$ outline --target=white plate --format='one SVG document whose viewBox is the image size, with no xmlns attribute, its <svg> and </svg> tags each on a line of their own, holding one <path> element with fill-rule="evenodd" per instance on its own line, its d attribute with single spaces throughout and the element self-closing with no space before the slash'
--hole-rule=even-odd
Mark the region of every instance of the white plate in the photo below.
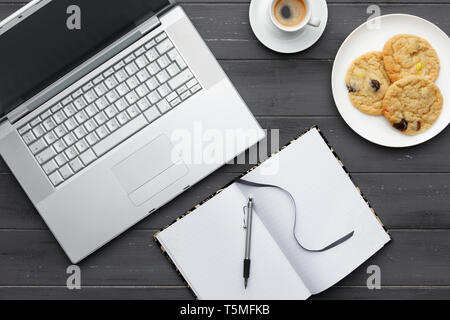
<svg viewBox="0 0 450 320">
<path fill-rule="evenodd" d="M 316 0 L 312 1 L 312 9 L 313 15 L 321 20 L 321 25 L 318 27 L 307 26 L 302 30 L 298 32 L 284 32 L 275 27 L 270 18 L 271 0 L 252 0 L 250 5 L 249 16 L 252 29 L 258 40 L 271 50 L 282 53 L 295 53 L 305 50 L 310 47 L 319 40 L 325 30 L 328 18 L 328 10 L 326 0 Z"/>
<path fill-rule="evenodd" d="M 392 14 L 379 17 L 364 23 L 349 35 L 342 45 L 336 56 L 332 74 L 332 86 L 335 103 L 341 115 L 350 127 L 362 137 L 376 144 L 391 147 L 405 147 L 417 145 L 427 141 L 437 135 L 447 127 L 450 122 L 450 63 L 448 57 L 450 57 L 450 39 L 444 32 L 431 22 L 415 16 L 402 14 Z M 368 51 L 382 51 L 385 44 L 392 36 L 405 33 L 419 36 L 430 42 L 439 55 L 441 66 L 440 76 L 436 82 L 444 96 L 444 108 L 438 120 L 427 132 L 414 136 L 407 136 L 392 127 L 383 116 L 375 117 L 364 114 L 355 108 L 350 101 L 344 80 L 348 68 L 354 59 Z M 378 23 L 380 28 L 374 28 Z"/>
</svg>

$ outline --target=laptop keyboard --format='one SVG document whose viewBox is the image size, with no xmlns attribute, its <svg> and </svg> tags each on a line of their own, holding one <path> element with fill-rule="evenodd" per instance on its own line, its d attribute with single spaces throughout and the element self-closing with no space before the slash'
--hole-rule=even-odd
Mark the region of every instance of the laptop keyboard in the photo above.
<svg viewBox="0 0 450 320">
<path fill-rule="evenodd" d="M 20 128 L 19 133 L 51 182 L 55 187 L 68 180 L 125 140 L 150 124 L 201 90 L 201 86 L 167 35 L 163 32 L 150 40 L 101 74 L 92 74 L 92 78 Z"/>
</svg>

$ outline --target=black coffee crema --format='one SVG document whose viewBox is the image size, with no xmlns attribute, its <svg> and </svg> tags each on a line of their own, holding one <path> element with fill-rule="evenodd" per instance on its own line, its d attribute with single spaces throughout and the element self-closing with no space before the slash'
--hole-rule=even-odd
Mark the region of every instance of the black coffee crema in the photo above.
<svg viewBox="0 0 450 320">
<path fill-rule="evenodd" d="M 282 25 L 288 27 L 294 27 L 302 23 L 306 16 L 307 10 L 305 2 L 302 0 L 277 0 L 274 6 L 274 15 L 276 20 Z"/>
</svg>

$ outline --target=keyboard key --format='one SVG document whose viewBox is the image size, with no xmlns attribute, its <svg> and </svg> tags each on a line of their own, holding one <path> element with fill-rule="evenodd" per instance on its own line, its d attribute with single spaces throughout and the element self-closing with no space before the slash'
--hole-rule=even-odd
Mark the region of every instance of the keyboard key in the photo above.
<svg viewBox="0 0 450 320">
<path fill-rule="evenodd" d="M 63 109 L 65 114 L 68 118 L 72 117 L 77 111 L 75 108 L 75 107 L 72 103 L 70 104 Z"/>
<path fill-rule="evenodd" d="M 195 85 L 195 86 L 191 88 L 191 93 L 193 93 L 193 94 L 201 90 L 203 88 L 199 85 L 201 84 L 199 84 Z"/>
<path fill-rule="evenodd" d="M 112 105 L 110 106 L 104 110 L 104 111 L 106 115 L 109 119 L 114 118 L 117 114 L 118 112 L 116 108 L 114 108 L 116 107 Z"/>
<path fill-rule="evenodd" d="M 169 66 L 171 62 L 169 58 L 167 58 L 169 57 L 165 55 L 163 56 L 157 60 L 159 65 L 162 68 L 160 69 L 164 69 Z"/>
<path fill-rule="evenodd" d="M 63 104 L 59 103 L 57 104 L 51 108 L 51 112 L 54 113 L 55 113 L 61 109 L 62 109 L 62 105 Z"/>
<path fill-rule="evenodd" d="M 88 119 L 90 120 L 86 121 L 84 125 L 87 131 L 90 132 L 94 131 L 98 126 L 94 120 L 92 119 Z"/>
<path fill-rule="evenodd" d="M 164 99 L 165 100 L 161 100 L 157 105 L 158 108 L 162 114 L 166 113 L 167 112 L 170 110 L 171 110 L 171 108 L 168 102 Z"/>
<path fill-rule="evenodd" d="M 81 111 L 74 116 L 75 120 L 79 123 L 77 124 L 82 124 L 88 120 L 88 118 L 85 112 L 85 111 L 81 110 L 83 111 Z"/>
<path fill-rule="evenodd" d="M 179 74 L 174 78 L 170 80 L 169 79 L 169 84 L 172 89 L 174 90 L 176 89 L 188 81 L 193 77 L 192 73 L 188 70 L 185 70 Z"/>
<path fill-rule="evenodd" d="M 102 113 L 97 114 L 94 118 L 97 123 L 99 126 L 105 123 L 108 119 L 104 112 L 100 112 Z"/>
<path fill-rule="evenodd" d="M 87 106 L 85 110 L 88 116 L 88 117 L 92 118 L 95 114 L 97 114 L 99 110 L 97 108 L 94 104 L 90 104 L 92 105 Z"/>
<path fill-rule="evenodd" d="M 123 125 L 127 123 L 130 119 L 129 116 L 128 116 L 126 111 L 123 111 L 123 112 L 119 114 L 116 118 L 121 125 Z"/>
<path fill-rule="evenodd" d="M 102 110 L 109 106 L 110 104 L 107 99 L 106 97 L 102 97 L 96 101 L 95 104 L 98 108 L 100 110 Z"/>
<path fill-rule="evenodd" d="M 186 86 L 189 88 L 191 88 L 198 83 L 196 79 L 194 78 L 192 79 L 186 83 Z"/>
<path fill-rule="evenodd" d="M 147 119 L 150 124 L 152 122 L 161 116 L 161 114 L 158 109 L 157 107 L 153 107 L 144 112 L 144 115 Z"/>
<path fill-rule="evenodd" d="M 165 34 L 164 32 L 162 33 L 155 38 L 156 42 L 158 42 L 158 43 L 162 41 L 166 38 L 167 38 L 166 32 Z"/>
<path fill-rule="evenodd" d="M 139 69 L 143 69 L 149 62 L 145 56 L 140 56 L 136 61 L 136 65 L 137 65 Z"/>
<path fill-rule="evenodd" d="M 67 119 L 67 117 L 63 111 L 61 110 L 57 112 L 53 117 L 53 118 L 57 124 L 61 124 L 63 122 Z"/>
<path fill-rule="evenodd" d="M 60 172 L 55 172 L 49 176 L 49 178 L 53 185 L 56 186 L 60 184 L 64 181 L 60 174 L 58 173 Z"/>
<path fill-rule="evenodd" d="M 130 118 L 134 118 L 140 114 L 140 112 L 137 106 L 135 105 L 133 105 L 127 109 L 127 112 L 130 117 Z"/>
<path fill-rule="evenodd" d="M 106 125 L 109 131 L 113 132 L 113 131 L 117 130 L 120 126 L 120 125 L 116 119 L 111 119 L 113 120 L 108 121 Z"/>
<path fill-rule="evenodd" d="M 126 66 L 125 69 L 127 72 L 129 76 L 131 76 L 135 74 L 135 73 L 139 71 L 139 69 L 135 63 L 136 62 L 132 62 Z"/>
<path fill-rule="evenodd" d="M 149 80 L 150 75 L 146 69 L 142 69 L 144 70 L 139 71 L 136 75 L 140 82 L 145 82 L 148 78 Z"/>
<path fill-rule="evenodd" d="M 38 117 L 30 121 L 30 126 L 33 127 L 34 127 L 40 123 L 41 121 L 40 117 Z"/>
<path fill-rule="evenodd" d="M 114 76 L 110 76 L 112 77 L 107 78 L 105 82 L 106 85 L 110 90 L 118 85 L 118 81 L 116 80 Z"/>
<path fill-rule="evenodd" d="M 120 98 L 120 97 L 116 91 L 116 90 L 113 89 L 113 90 L 107 93 L 106 96 L 107 99 L 110 104 L 114 103 L 114 102 Z"/>
<path fill-rule="evenodd" d="M 135 52 L 134 51 L 135 56 L 140 56 L 146 52 L 146 49 L 143 47 L 138 48 Z"/>
<path fill-rule="evenodd" d="M 72 170 L 68 164 L 64 166 L 59 170 L 59 173 L 62 177 L 65 181 L 66 180 L 72 176 L 74 174 Z"/>
<path fill-rule="evenodd" d="M 166 39 L 157 45 L 156 48 L 161 55 L 165 53 L 174 47 L 170 39 Z"/>
<path fill-rule="evenodd" d="M 78 156 L 78 152 L 75 147 L 69 147 L 65 152 L 65 154 L 69 160 L 71 160 Z"/>
<path fill-rule="evenodd" d="M 145 46 L 145 50 L 146 48 L 147 50 L 151 48 L 156 45 L 156 41 L 154 39 L 150 40 Z"/>
<path fill-rule="evenodd" d="M 117 71 L 124 67 L 125 65 L 125 64 L 122 60 L 120 61 L 116 64 L 115 64 L 113 68 L 114 68 L 115 71 Z"/>
<path fill-rule="evenodd" d="M 86 166 L 93 162 L 97 158 L 93 151 L 91 150 L 87 150 L 87 151 L 81 154 L 80 157 L 81 160 L 85 166 Z"/>
<path fill-rule="evenodd" d="M 67 134 L 67 130 L 65 126 L 63 125 L 65 124 L 62 124 L 60 125 L 54 129 L 54 131 L 58 137 L 59 138 L 60 138 L 65 135 Z"/>
<path fill-rule="evenodd" d="M 137 87 L 140 83 L 137 77 L 135 76 L 132 77 L 126 81 L 126 83 L 131 90 L 132 90 Z"/>
<path fill-rule="evenodd" d="M 144 84 L 140 85 L 140 86 L 136 88 L 136 92 L 140 98 L 144 97 L 145 96 L 149 93 L 149 90 L 145 84 Z"/>
<path fill-rule="evenodd" d="M 40 115 L 40 117 L 43 121 L 44 120 L 52 115 L 51 110 L 49 109 L 47 110 Z"/>
<path fill-rule="evenodd" d="M 170 77 L 166 70 L 162 70 L 161 72 L 157 74 L 156 78 L 158 79 L 159 83 L 163 84 L 164 83 L 170 79 Z"/>
<path fill-rule="evenodd" d="M 83 126 L 78 126 L 80 127 L 75 128 L 75 130 L 73 131 L 75 135 L 78 139 L 82 139 L 87 133 L 87 132 Z"/>
<path fill-rule="evenodd" d="M 172 107 L 174 107 L 181 103 L 182 102 L 180 98 L 178 96 L 177 98 L 171 101 L 170 103 Z"/>
<path fill-rule="evenodd" d="M 166 97 L 167 101 L 169 101 L 169 102 L 173 100 L 178 97 L 177 93 L 175 92 L 173 92 Z"/>
<path fill-rule="evenodd" d="M 106 79 L 107 78 L 114 74 L 114 69 L 112 68 L 110 68 L 104 72 L 103 75 Z"/>
<path fill-rule="evenodd" d="M 87 142 L 83 139 L 79 141 L 75 144 L 75 146 L 80 153 L 81 153 L 87 150 L 88 148 L 89 150 L 89 146 Z"/>
<path fill-rule="evenodd" d="M 69 132 L 66 136 L 65 135 L 63 139 L 66 145 L 69 146 L 73 145 L 77 140 L 73 133 Z"/>
<path fill-rule="evenodd" d="M 128 106 L 128 104 L 124 98 L 122 98 L 116 102 L 115 105 L 119 111 L 121 111 L 125 110 Z"/>
<path fill-rule="evenodd" d="M 56 127 L 56 125 L 55 121 L 51 118 L 47 118 L 43 123 L 44 127 L 45 127 L 46 131 L 49 131 Z"/>
<path fill-rule="evenodd" d="M 69 97 L 64 98 L 61 103 L 62 103 L 63 106 L 65 106 L 73 101 L 73 98 L 71 96 L 67 96 Z"/>
<path fill-rule="evenodd" d="M 66 127 L 68 131 L 72 131 L 74 129 L 78 126 L 78 124 L 74 118 L 72 118 L 68 119 L 68 120 L 64 122 L 64 124 Z"/>
<path fill-rule="evenodd" d="M 94 88 L 94 89 L 96 93 L 99 97 L 105 94 L 108 90 L 108 89 L 105 85 L 104 83 L 101 83 Z"/>
<path fill-rule="evenodd" d="M 71 168 L 75 173 L 81 170 L 84 166 L 80 159 L 79 158 L 75 158 L 75 159 L 69 162 L 69 164 Z"/>
<path fill-rule="evenodd" d="M 137 102 L 139 99 L 138 94 L 137 96 L 136 92 L 133 91 L 129 93 L 125 96 L 125 98 L 127 101 L 129 105 L 131 105 Z"/>
<path fill-rule="evenodd" d="M 54 160 L 50 160 L 49 162 L 45 163 L 42 167 L 44 171 L 47 175 L 49 175 L 53 172 L 58 169 L 58 165 L 57 164 Z"/>
<path fill-rule="evenodd" d="M 32 131 L 35 136 L 36 137 L 38 138 L 44 135 L 46 132 L 44 128 L 41 124 L 38 124 Z"/>
<path fill-rule="evenodd" d="M 20 135 L 22 135 L 31 129 L 31 126 L 28 124 L 26 124 L 26 125 L 19 129 L 18 131 Z"/>
<path fill-rule="evenodd" d="M 158 91 L 161 96 L 164 97 L 171 93 L 172 91 L 167 84 L 163 84 L 162 86 L 158 88 Z"/>
<path fill-rule="evenodd" d="M 95 145 L 98 141 L 99 140 L 96 134 L 94 133 L 96 132 L 93 132 L 87 136 L 86 139 L 86 140 L 90 146 Z"/>
<path fill-rule="evenodd" d="M 66 156 L 62 153 L 60 154 L 58 154 L 55 158 L 55 160 L 58 166 L 61 167 L 65 164 L 66 164 L 68 160 Z"/>
<path fill-rule="evenodd" d="M 74 92 L 72 94 L 72 98 L 76 99 L 76 98 L 80 97 L 83 93 L 83 90 L 80 88 L 78 89 Z"/>
<path fill-rule="evenodd" d="M 87 103 L 90 104 L 95 101 L 98 97 L 95 92 L 94 90 L 92 90 L 88 91 L 85 95 L 85 98 Z"/>
<path fill-rule="evenodd" d="M 184 92 L 184 93 L 180 95 L 180 97 L 182 100 L 186 100 L 188 98 L 192 95 L 190 91 L 188 91 Z"/>
<path fill-rule="evenodd" d="M 32 132 L 33 131 L 29 131 L 22 136 L 22 137 L 25 143 L 28 144 L 29 144 L 36 140 L 36 138 Z"/>
<path fill-rule="evenodd" d="M 53 132 L 50 132 L 44 136 L 45 141 L 50 145 L 57 141 L 58 138 L 57 137 Z"/>
<path fill-rule="evenodd" d="M 53 144 L 53 146 L 55 149 L 57 153 L 61 153 L 62 151 L 66 149 L 66 146 L 62 139 L 61 139 L 57 141 Z"/>
<path fill-rule="evenodd" d="M 119 85 L 116 89 L 119 95 L 122 96 L 126 95 L 130 90 L 126 83 L 123 83 Z"/>
<path fill-rule="evenodd" d="M 41 151 L 45 149 L 47 146 L 46 142 L 42 138 L 40 139 L 29 146 L 30 149 L 33 154 L 36 154 Z"/>
<path fill-rule="evenodd" d="M 154 78 L 152 78 L 147 81 L 146 80 L 146 84 L 151 91 L 155 90 L 158 86 L 159 85 L 156 79 L 156 78 L 152 77 Z"/>
<path fill-rule="evenodd" d="M 124 58 L 124 62 L 127 64 L 128 64 L 134 60 L 135 58 L 135 56 L 132 52 L 131 54 Z"/>
<path fill-rule="evenodd" d="M 109 133 L 109 131 L 106 126 L 102 126 L 100 127 L 96 130 L 97 136 L 98 136 L 100 140 L 106 137 Z"/>
<path fill-rule="evenodd" d="M 147 98 L 142 98 L 144 99 L 139 100 L 137 103 L 138 106 L 141 111 L 144 111 L 148 109 L 151 105 Z"/>
<path fill-rule="evenodd" d="M 167 67 L 167 70 L 170 76 L 173 77 L 179 73 L 180 71 L 180 70 L 176 63 L 173 63 Z"/>
<path fill-rule="evenodd" d="M 98 157 L 99 157 L 118 145 L 123 141 L 140 130 L 145 127 L 148 123 L 143 115 L 141 115 L 136 118 L 132 120 L 125 125 L 121 128 L 111 134 L 103 140 L 93 147 L 93 150 Z"/>
<path fill-rule="evenodd" d="M 157 93 L 159 92 L 154 91 L 152 92 L 148 95 L 148 98 L 152 104 L 156 104 L 161 98 L 159 94 Z"/>
<path fill-rule="evenodd" d="M 73 104 L 74 104 L 78 111 L 82 110 L 85 106 L 86 108 L 87 103 L 85 99 L 83 97 L 79 97 L 79 98 L 75 100 Z"/>
<path fill-rule="evenodd" d="M 52 148 L 54 147 L 49 147 L 37 155 L 36 156 L 37 161 L 41 164 L 42 164 L 48 161 L 54 157 L 56 156 L 56 151 Z"/>
<path fill-rule="evenodd" d="M 119 83 L 121 83 L 127 79 L 128 79 L 128 75 L 124 69 L 123 69 L 119 71 L 115 74 L 115 76 L 116 78 Z"/>
<path fill-rule="evenodd" d="M 187 86 L 185 85 L 181 86 L 181 87 L 177 89 L 177 93 L 180 95 L 188 90 Z"/>
<path fill-rule="evenodd" d="M 159 56 L 155 48 L 151 49 L 146 53 L 146 56 L 150 62 L 152 62 L 156 60 Z"/>
<path fill-rule="evenodd" d="M 86 92 L 90 90 L 94 87 L 94 84 L 91 82 L 89 82 L 82 87 L 82 88 L 84 92 Z"/>
<path fill-rule="evenodd" d="M 156 62 L 151 63 L 148 67 L 147 65 L 147 69 L 150 74 L 150 75 L 154 76 L 155 75 L 161 70 L 159 66 Z"/>
<path fill-rule="evenodd" d="M 103 75 L 101 75 L 97 76 L 96 78 L 94 78 L 92 82 L 93 82 L 94 86 L 98 85 L 98 84 L 104 80 L 104 79 Z"/>
<path fill-rule="evenodd" d="M 176 62 L 180 69 L 185 69 L 187 66 L 184 60 L 175 48 L 168 53 L 168 55 L 171 60 Z"/>
</svg>

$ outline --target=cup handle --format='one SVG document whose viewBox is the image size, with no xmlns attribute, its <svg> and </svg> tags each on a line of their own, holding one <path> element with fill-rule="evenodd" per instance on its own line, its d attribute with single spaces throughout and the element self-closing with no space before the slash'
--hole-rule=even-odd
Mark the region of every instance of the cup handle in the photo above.
<svg viewBox="0 0 450 320">
<path fill-rule="evenodd" d="M 309 20 L 308 25 L 310 25 L 314 27 L 319 27 L 321 23 L 321 20 L 320 19 L 313 16 L 311 16 L 310 21 Z"/>
</svg>

